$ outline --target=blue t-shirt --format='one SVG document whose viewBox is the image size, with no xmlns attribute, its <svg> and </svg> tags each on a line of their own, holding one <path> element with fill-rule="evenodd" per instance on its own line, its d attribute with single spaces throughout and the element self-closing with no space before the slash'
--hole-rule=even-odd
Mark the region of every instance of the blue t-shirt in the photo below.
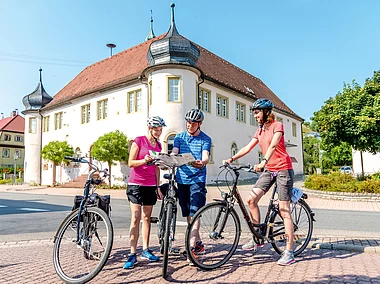
<svg viewBox="0 0 380 284">
<path fill-rule="evenodd" d="M 196 160 L 202 160 L 202 151 L 207 150 L 210 154 L 211 146 L 212 142 L 210 137 L 201 131 L 198 136 L 193 136 L 189 135 L 187 131 L 185 131 L 176 135 L 174 139 L 174 147 L 179 149 L 179 154 L 186 153 L 191 153 Z M 206 167 L 202 167 L 201 169 L 198 169 L 189 165 L 185 165 L 177 169 L 176 175 L 176 179 L 177 183 L 184 184 L 192 184 L 200 182 L 206 182 Z"/>
</svg>

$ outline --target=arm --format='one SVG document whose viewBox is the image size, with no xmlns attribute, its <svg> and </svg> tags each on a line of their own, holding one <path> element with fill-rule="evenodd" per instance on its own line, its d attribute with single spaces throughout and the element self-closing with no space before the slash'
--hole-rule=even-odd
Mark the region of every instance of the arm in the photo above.
<svg viewBox="0 0 380 284">
<path fill-rule="evenodd" d="M 238 159 L 244 156 L 250 152 L 258 143 L 259 142 L 257 138 L 252 138 L 252 140 L 245 146 L 236 153 L 236 154 L 229 158 L 225 160 L 223 160 L 223 165 L 226 161 L 228 163 L 232 163 L 233 161 Z"/>
<path fill-rule="evenodd" d="M 139 150 L 139 148 L 135 142 L 133 142 L 131 148 L 128 163 L 129 167 L 134 168 L 132 167 L 137 167 L 145 164 L 153 160 L 153 158 L 152 158 L 148 155 L 145 156 L 144 159 L 138 160 L 136 160 Z"/>
</svg>

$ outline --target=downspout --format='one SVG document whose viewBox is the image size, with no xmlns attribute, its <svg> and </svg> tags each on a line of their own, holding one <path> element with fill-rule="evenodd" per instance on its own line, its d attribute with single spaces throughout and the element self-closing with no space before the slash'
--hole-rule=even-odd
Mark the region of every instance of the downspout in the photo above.
<svg viewBox="0 0 380 284">
<path fill-rule="evenodd" d="M 197 85 L 197 95 L 196 93 L 197 97 L 197 102 L 198 100 L 199 93 L 199 89 L 200 83 L 201 85 L 204 81 L 204 80 L 202 72 L 200 77 L 201 79 L 201 80 Z"/>
<path fill-rule="evenodd" d="M 41 154 L 42 150 L 42 144 L 43 134 L 42 136 L 43 130 L 43 118 L 41 113 L 41 109 L 38 109 L 38 114 L 39 114 L 41 119 L 40 120 L 40 151 L 39 158 L 40 172 L 39 170 L 40 186 L 42 183 L 42 172 L 43 168 L 42 163 L 42 158 Z M 25 152 L 24 155 L 25 157 Z M 55 181 L 55 176 L 54 179 Z M 53 165 L 54 167 L 54 164 Z M 25 173 L 25 170 L 24 171 Z"/>
</svg>

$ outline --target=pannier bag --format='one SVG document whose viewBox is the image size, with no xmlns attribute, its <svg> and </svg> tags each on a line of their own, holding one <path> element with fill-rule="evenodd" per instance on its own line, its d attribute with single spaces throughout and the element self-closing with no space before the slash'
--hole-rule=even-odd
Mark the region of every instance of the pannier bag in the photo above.
<svg viewBox="0 0 380 284">
<path fill-rule="evenodd" d="M 104 211 L 108 216 L 111 210 L 110 201 L 110 195 L 106 195 L 102 196 L 96 193 L 94 193 L 90 195 L 89 200 L 89 205 L 93 205 L 92 204 L 97 207 Z M 76 195 L 74 198 L 74 204 L 72 210 L 79 208 L 80 204 L 84 197 L 81 195 Z"/>
</svg>

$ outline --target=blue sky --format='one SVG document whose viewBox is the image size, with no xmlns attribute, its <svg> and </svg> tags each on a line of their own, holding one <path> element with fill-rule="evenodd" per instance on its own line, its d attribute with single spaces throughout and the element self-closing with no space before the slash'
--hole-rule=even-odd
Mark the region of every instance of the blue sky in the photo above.
<svg viewBox="0 0 380 284">
<path fill-rule="evenodd" d="M 325 101 L 342 89 L 344 82 L 350 83 L 354 79 L 362 85 L 367 77 L 372 77 L 374 70 L 380 70 L 380 0 L 248 0 L 234 1 L 212 0 L 176 0 L 175 19 L 178 30 L 184 36 L 219 56 L 259 78 L 296 113 L 308 121 L 315 111 L 319 110 Z M 39 68 L 43 68 L 43 83 L 47 92 L 53 96 L 88 65 L 109 57 L 110 51 L 105 45 L 111 41 L 117 45 L 113 52 L 117 53 L 143 42 L 149 31 L 150 10 L 153 10 L 154 30 L 156 35 L 167 33 L 170 23 L 170 0 L 143 0 L 139 1 L 123 0 L 108 1 L 104 0 L 0 0 L 0 89 L 1 101 L 0 112 L 7 116 L 16 108 L 23 110 L 22 98 L 33 91 L 39 80 Z"/>
</svg>

